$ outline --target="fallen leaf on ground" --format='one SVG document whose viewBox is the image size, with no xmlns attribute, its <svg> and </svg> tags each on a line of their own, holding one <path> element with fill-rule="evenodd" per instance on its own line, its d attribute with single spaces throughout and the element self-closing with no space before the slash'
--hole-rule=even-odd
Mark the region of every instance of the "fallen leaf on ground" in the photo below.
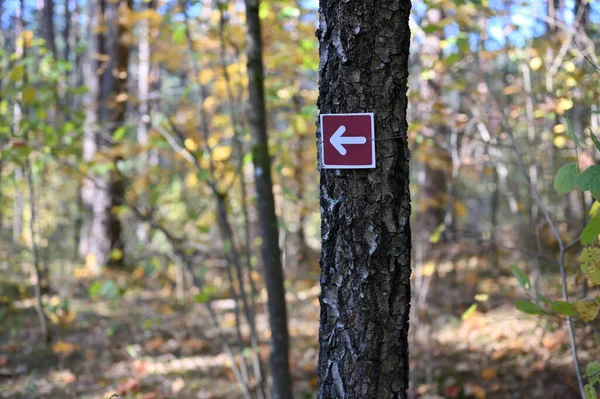
<svg viewBox="0 0 600 399">
<path fill-rule="evenodd" d="M 180 377 L 179 377 L 172 382 L 171 387 L 172 392 L 175 394 L 179 393 L 185 386 L 185 381 Z"/>
<path fill-rule="evenodd" d="M 137 393 L 139 392 L 141 388 L 139 380 L 134 379 L 130 379 L 124 383 L 117 388 L 117 393 L 120 395 L 125 395 L 128 393 Z"/>
<path fill-rule="evenodd" d="M 496 369 L 492 368 L 485 368 L 481 373 L 482 378 L 486 381 L 490 381 L 496 378 L 497 378 L 497 373 Z"/>
</svg>

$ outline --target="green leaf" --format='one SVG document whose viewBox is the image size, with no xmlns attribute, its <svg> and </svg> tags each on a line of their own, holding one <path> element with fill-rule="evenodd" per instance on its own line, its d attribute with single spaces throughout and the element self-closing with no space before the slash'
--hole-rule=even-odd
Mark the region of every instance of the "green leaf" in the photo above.
<svg viewBox="0 0 600 399">
<path fill-rule="evenodd" d="M 183 44 L 186 38 L 186 25 L 182 23 L 179 23 L 174 26 L 172 34 L 172 39 L 175 44 Z"/>
<path fill-rule="evenodd" d="M 575 305 L 575 308 L 578 316 L 582 321 L 587 322 L 593 321 L 598 315 L 599 306 L 595 300 L 588 298 L 584 298 L 577 301 Z"/>
<path fill-rule="evenodd" d="M 600 192 L 600 165 L 594 165 L 589 167 L 576 179 L 576 183 L 579 188 L 585 191 Z"/>
<path fill-rule="evenodd" d="M 600 233 L 600 216 L 597 216 L 591 219 L 590 219 L 583 231 L 580 238 L 581 245 L 586 245 L 590 244 L 595 241 Z"/>
<path fill-rule="evenodd" d="M 127 128 L 124 126 L 120 126 L 114 131 L 113 136 L 113 141 L 116 143 L 120 142 L 123 139 L 127 132 Z"/>
<path fill-rule="evenodd" d="M 546 304 L 552 304 L 552 301 L 548 298 L 545 296 L 541 294 L 537 294 L 537 298 L 542 302 Z"/>
<path fill-rule="evenodd" d="M 584 393 L 585 399 L 597 399 L 597 393 L 593 385 L 591 384 L 586 384 L 584 387 Z"/>
<path fill-rule="evenodd" d="M 551 305 L 552 308 L 556 313 L 567 316 L 575 316 L 577 313 L 574 305 L 570 303 L 562 301 L 554 301 Z"/>
<path fill-rule="evenodd" d="M 521 287 L 528 291 L 531 287 L 531 284 L 529 279 L 527 275 L 520 269 L 515 265 L 509 265 L 510 269 L 517 279 Z"/>
<path fill-rule="evenodd" d="M 429 34 L 437 32 L 442 30 L 443 28 L 443 26 L 439 24 L 431 24 L 422 28 L 425 33 Z"/>
<path fill-rule="evenodd" d="M 438 243 L 446 227 L 444 223 L 442 223 L 442 224 L 438 226 L 432 235 L 430 236 L 429 241 L 432 243 Z"/>
<path fill-rule="evenodd" d="M 590 134 L 591 138 L 594 143 L 594 144 L 598 151 L 600 151 L 600 141 L 595 135 L 591 129 L 590 130 Z"/>
<path fill-rule="evenodd" d="M 12 84 L 23 79 L 25 72 L 25 67 L 22 65 L 16 65 L 8 74 L 8 78 Z"/>
<path fill-rule="evenodd" d="M 560 168 L 555 178 L 554 183 L 554 189 L 561 194 L 565 194 L 576 188 L 576 182 L 580 174 L 578 166 L 576 162 L 572 162 L 564 165 Z"/>
<path fill-rule="evenodd" d="M 91 297 L 92 296 L 98 295 L 102 287 L 102 282 L 100 281 L 94 281 L 90 287 L 89 286 L 88 293 Z"/>
<path fill-rule="evenodd" d="M 219 292 L 219 290 L 217 286 L 209 284 L 208 284 L 204 286 L 203 286 L 200 293 L 194 296 L 194 301 L 197 303 L 205 303 L 209 302 L 212 297 Z"/>
<path fill-rule="evenodd" d="M 280 17 L 287 18 L 298 18 L 301 14 L 300 9 L 296 7 L 288 6 L 284 6 L 280 13 Z"/>
<path fill-rule="evenodd" d="M 522 312 L 529 314 L 542 314 L 543 312 L 539 307 L 539 306 L 532 302 L 528 300 L 516 300 L 515 303 L 516 308 Z"/>
<path fill-rule="evenodd" d="M 566 121 L 566 125 L 568 134 L 576 146 L 581 147 L 582 147 L 581 142 L 575 133 L 571 122 L 567 117 Z"/>
<path fill-rule="evenodd" d="M 597 384 L 600 378 L 600 362 L 596 361 L 595 361 L 588 363 L 588 364 L 586 368 L 586 373 L 589 380 L 588 381 L 590 385 L 594 385 Z"/>
<path fill-rule="evenodd" d="M 588 246 L 583 249 L 583 250 L 580 256 L 581 269 L 583 273 L 584 273 L 590 284 L 595 285 L 600 284 L 600 248 L 596 247 Z"/>
<path fill-rule="evenodd" d="M 111 280 L 108 280 L 102 284 L 102 286 L 99 292 L 99 295 L 105 298 L 110 299 L 114 299 L 118 297 L 119 293 L 119 292 L 118 288 L 115 282 Z"/>
<path fill-rule="evenodd" d="M 469 317 L 475 312 L 477 308 L 477 304 L 473 304 L 462 314 L 461 319 L 461 320 L 465 320 Z"/>
</svg>

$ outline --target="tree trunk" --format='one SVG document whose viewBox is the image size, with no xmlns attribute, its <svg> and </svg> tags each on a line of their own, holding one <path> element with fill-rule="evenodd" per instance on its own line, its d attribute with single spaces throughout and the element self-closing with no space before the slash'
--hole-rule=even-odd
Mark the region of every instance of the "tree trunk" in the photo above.
<svg viewBox="0 0 600 399">
<path fill-rule="evenodd" d="M 249 83 L 249 101 L 248 116 L 250 129 L 253 140 L 252 148 L 259 223 L 262 239 L 261 252 L 268 297 L 269 320 L 271 331 L 271 346 L 270 363 L 274 386 L 274 399 L 285 399 L 292 398 L 292 385 L 289 367 L 288 353 L 289 349 L 284 282 L 280 248 L 278 244 L 278 225 L 272 188 L 271 163 L 268 148 L 264 86 L 264 73 L 262 55 L 261 28 L 259 16 L 259 0 L 246 0 L 246 18 L 247 28 L 246 39 L 247 67 Z"/>
<path fill-rule="evenodd" d="M 43 7 L 43 36 L 46 41 L 48 47 L 52 53 L 54 60 L 58 58 L 56 47 L 55 35 L 54 22 L 53 18 L 54 16 L 54 0 L 44 0 Z"/>
<path fill-rule="evenodd" d="M 320 0 L 320 26 L 317 32 L 320 44 L 319 108 L 321 113 L 352 113 L 371 112 L 375 113 L 376 145 L 376 168 L 365 170 L 321 170 L 321 211 L 322 219 L 321 290 L 320 348 L 318 365 L 319 385 L 319 398 L 406 398 L 408 385 L 408 324 L 410 304 L 410 234 L 409 154 L 406 123 L 408 62 L 410 41 L 409 20 L 411 5 L 410 0 L 364 0 L 360 2 Z"/>
<path fill-rule="evenodd" d="M 113 146 L 112 135 L 115 130 L 123 125 L 125 120 L 129 50 L 126 37 L 130 31 L 125 18 L 119 18 L 119 14 L 127 9 L 131 9 L 131 0 L 120 0 L 116 2 L 99 0 L 90 3 L 91 13 L 90 19 L 95 25 L 106 24 L 106 28 L 93 36 L 91 56 L 88 60 L 87 81 L 89 89 L 84 146 L 84 160 L 93 161 L 97 153 L 105 152 Z M 82 201 L 87 214 L 82 226 L 82 232 L 80 240 L 80 254 L 86 257 L 91 256 L 91 263 L 97 268 L 105 265 L 120 266 L 123 261 L 122 252 L 124 248 L 121 225 L 116 210 L 122 203 L 124 195 L 124 185 L 116 166 L 118 159 L 114 158 L 112 162 L 113 171 L 109 173 L 96 174 L 93 181 L 86 179 L 82 188 Z M 121 251 L 120 256 L 110 256 L 116 250 Z"/>
</svg>

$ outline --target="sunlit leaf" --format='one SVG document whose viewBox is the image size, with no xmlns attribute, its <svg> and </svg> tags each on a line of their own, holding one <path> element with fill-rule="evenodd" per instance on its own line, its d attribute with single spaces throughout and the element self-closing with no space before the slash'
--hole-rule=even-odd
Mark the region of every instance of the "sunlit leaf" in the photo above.
<svg viewBox="0 0 600 399">
<path fill-rule="evenodd" d="M 22 65 L 16 65 L 16 66 L 12 68 L 8 74 L 8 79 L 13 83 L 15 83 L 23 79 L 25 72 L 25 67 Z"/>
<path fill-rule="evenodd" d="M 27 105 L 31 104 L 35 99 L 36 97 L 36 92 L 34 87 L 30 85 L 29 85 L 23 90 L 22 95 L 22 99 L 24 104 Z"/>
<path fill-rule="evenodd" d="M 598 236 L 600 233 L 600 216 L 597 216 L 589 220 L 580 237 L 580 241 L 582 245 L 587 245 L 592 243 L 597 240 Z"/>
<path fill-rule="evenodd" d="M 597 384 L 600 378 L 600 362 L 596 361 L 595 361 L 588 363 L 588 364 L 586 368 L 586 372 L 588 379 L 589 384 L 593 385 Z"/>
<path fill-rule="evenodd" d="M 123 139 L 127 132 L 127 130 L 125 126 L 120 126 L 114 131 L 113 136 L 113 141 L 115 142 L 119 142 Z"/>
<path fill-rule="evenodd" d="M 123 258 L 123 252 L 122 250 L 117 248 L 118 249 L 113 249 L 110 253 L 110 259 L 116 261 L 117 261 Z"/>
<path fill-rule="evenodd" d="M 182 44 L 185 42 L 186 36 L 186 25 L 182 23 L 178 23 L 174 25 L 172 33 L 172 39 L 175 44 Z"/>
<path fill-rule="evenodd" d="M 542 65 L 542 59 L 539 57 L 534 57 L 530 60 L 529 65 L 530 67 L 533 71 L 537 71 Z"/>
<path fill-rule="evenodd" d="M 598 313 L 599 306 L 595 300 L 588 298 L 584 298 L 577 301 L 575 305 L 576 312 L 578 316 L 581 320 L 585 322 L 589 322 L 595 319 Z"/>
<path fill-rule="evenodd" d="M 598 397 L 597 393 L 593 385 L 590 383 L 591 384 L 586 384 L 584 387 L 584 393 L 585 399 L 597 399 Z"/>
<path fill-rule="evenodd" d="M 445 230 L 446 226 L 445 224 L 440 224 L 442 225 L 439 225 L 431 236 L 430 235 L 429 241 L 432 243 L 438 243 L 442 235 Z"/>
<path fill-rule="evenodd" d="M 589 246 L 584 248 L 580 257 L 581 269 L 591 284 L 596 285 L 600 284 L 600 248 L 594 247 Z"/>
<path fill-rule="evenodd" d="M 477 304 L 473 304 L 462 314 L 461 319 L 461 320 L 465 320 L 469 317 L 475 312 L 477 308 Z"/>
</svg>

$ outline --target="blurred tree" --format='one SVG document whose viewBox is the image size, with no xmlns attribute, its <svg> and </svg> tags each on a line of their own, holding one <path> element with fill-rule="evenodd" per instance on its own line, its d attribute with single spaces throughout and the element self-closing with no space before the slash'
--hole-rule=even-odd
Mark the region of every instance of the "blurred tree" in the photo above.
<svg viewBox="0 0 600 399">
<path fill-rule="evenodd" d="M 116 166 L 120 158 L 109 151 L 114 145 L 114 133 L 124 129 L 125 113 L 128 100 L 127 85 L 129 54 L 129 44 L 131 40 L 129 14 L 131 10 L 131 0 L 108 1 L 104 0 L 97 0 L 90 3 L 90 20 L 93 26 L 91 51 L 89 55 L 86 80 L 89 86 L 89 92 L 87 108 L 87 124 L 84 142 L 83 157 L 85 161 L 101 161 L 92 178 L 85 179 L 82 189 L 82 200 L 87 213 L 83 222 L 79 248 L 81 256 L 86 257 L 87 262 L 97 268 L 108 264 L 114 266 L 122 264 L 124 245 L 121 222 L 118 217 L 118 207 L 122 204 L 124 195 L 124 183 Z"/>
<path fill-rule="evenodd" d="M 274 399 L 292 398 L 292 383 L 289 367 L 289 344 L 283 270 L 279 245 L 278 220 L 275 211 L 271 166 L 268 144 L 262 51 L 261 23 L 259 16 L 259 0 L 246 0 L 246 22 L 247 26 L 246 43 L 249 98 L 248 116 L 250 130 L 253 140 L 252 151 L 259 223 L 262 240 L 261 250 L 265 281 L 268 294 L 269 321 L 271 329 L 271 346 L 270 363 L 274 386 Z"/>
<path fill-rule="evenodd" d="M 321 60 L 318 107 L 321 113 L 348 113 L 373 112 L 375 116 L 377 168 L 372 170 L 321 170 L 321 208 L 322 222 L 321 289 L 320 348 L 318 366 L 320 398 L 407 398 L 409 364 L 407 335 L 410 303 L 410 204 L 408 167 L 409 157 L 406 122 L 408 63 L 410 39 L 409 18 L 411 3 L 407 0 L 348 2 L 320 0 L 321 19 L 318 32 Z"/>
</svg>

